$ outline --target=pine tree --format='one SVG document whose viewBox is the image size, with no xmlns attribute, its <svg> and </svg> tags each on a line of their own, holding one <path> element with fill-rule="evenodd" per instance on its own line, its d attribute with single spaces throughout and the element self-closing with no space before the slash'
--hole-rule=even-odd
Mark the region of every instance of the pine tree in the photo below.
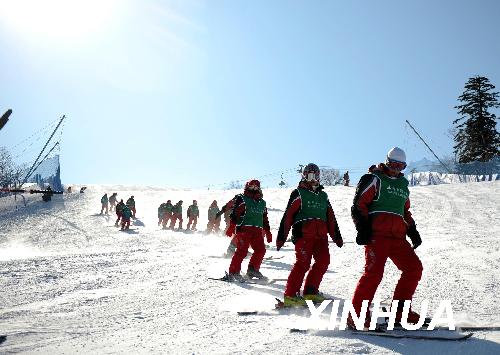
<svg viewBox="0 0 500 355">
<path fill-rule="evenodd" d="M 458 99 L 462 104 L 455 107 L 461 117 L 453 121 L 456 126 L 456 133 L 454 137 L 456 144 L 454 148 L 459 163 L 466 163 L 476 161 L 486 162 L 491 160 L 492 158 L 500 156 L 500 134 L 496 129 L 496 123 L 497 117 L 487 110 L 500 107 L 498 100 L 498 92 L 492 92 L 495 88 L 486 77 L 477 76 L 469 79 L 465 86 L 465 91 Z"/>
</svg>

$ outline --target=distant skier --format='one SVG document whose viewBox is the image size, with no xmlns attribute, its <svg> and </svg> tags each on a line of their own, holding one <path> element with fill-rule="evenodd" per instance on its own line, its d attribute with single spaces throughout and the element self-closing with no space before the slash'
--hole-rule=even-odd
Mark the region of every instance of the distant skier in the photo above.
<svg viewBox="0 0 500 355">
<path fill-rule="evenodd" d="M 42 200 L 45 202 L 47 202 L 51 200 L 52 196 L 52 191 L 50 187 L 50 185 L 42 195 Z"/>
<path fill-rule="evenodd" d="M 112 212 L 115 209 L 117 201 L 117 194 L 115 191 L 109 198 L 110 211 Z"/>
<path fill-rule="evenodd" d="M 214 200 L 210 206 L 208 210 L 208 219 L 207 228 L 205 234 L 209 234 L 213 232 L 218 233 L 220 232 L 220 217 L 216 217 L 219 211 L 216 200 Z"/>
<path fill-rule="evenodd" d="M 402 149 L 395 147 L 388 152 L 385 164 L 381 163 L 377 166 L 370 167 L 369 173 L 362 176 L 357 186 L 351 213 L 357 232 L 356 243 L 365 246 L 365 265 L 364 272 L 359 280 L 352 299 L 352 303 L 359 318 L 363 300 L 372 301 L 379 284 L 383 277 L 386 260 L 390 258 L 402 273 L 394 292 L 393 300 L 399 300 L 396 316 L 397 323 L 402 319 L 403 300 L 411 300 L 421 277 L 423 268 L 420 260 L 414 251 L 422 242 L 414 221 L 410 212 L 408 181 L 401 172 L 406 168 L 406 154 Z M 417 323 L 420 318 L 419 314 L 410 309 L 407 321 L 411 323 Z M 365 327 L 370 325 L 370 313 L 367 309 Z M 355 328 L 353 320 L 349 317 L 347 323 L 350 328 Z M 406 234 L 411 239 L 413 246 L 406 240 Z"/>
<path fill-rule="evenodd" d="M 106 215 L 108 214 L 108 197 L 106 192 L 102 197 L 101 200 L 101 211 L 100 213 L 102 216 L 103 212 L 104 210 Z"/>
<path fill-rule="evenodd" d="M 162 224 L 165 211 L 165 209 L 166 203 L 161 203 L 158 208 L 157 214 L 158 218 L 158 226 L 160 226 Z"/>
<path fill-rule="evenodd" d="M 173 206 L 172 211 L 172 216 L 170 224 L 170 229 L 173 230 L 177 221 L 178 219 L 179 221 L 179 225 L 178 229 L 182 231 L 182 225 L 183 221 L 182 214 L 182 205 L 183 201 L 181 200 L 180 200 Z"/>
<path fill-rule="evenodd" d="M 198 221 L 199 213 L 199 209 L 197 205 L 197 201 L 193 199 L 193 204 L 189 206 L 187 212 L 188 221 L 187 228 L 185 229 L 189 230 L 196 231 L 197 219 Z M 192 226 L 191 228 L 191 224 L 193 224 Z"/>
<path fill-rule="evenodd" d="M 172 206 L 171 200 L 168 200 L 164 206 L 164 211 L 162 219 L 162 229 L 166 229 L 168 228 L 167 225 L 170 220 L 171 220 L 172 216 L 173 204 Z"/>
<path fill-rule="evenodd" d="M 118 224 L 120 221 L 122 217 L 123 208 L 126 206 L 122 198 L 119 203 L 117 205 L 115 209 L 116 215 L 117 215 L 117 219 L 115 223 L 115 226 L 118 226 Z"/>
<path fill-rule="evenodd" d="M 349 176 L 349 172 L 347 170 L 343 176 L 344 184 L 344 186 L 349 186 L 350 180 Z"/>
<path fill-rule="evenodd" d="M 42 200 L 45 202 L 47 202 L 51 200 L 53 193 L 53 192 L 50 186 L 48 186 L 42 196 Z"/>
<path fill-rule="evenodd" d="M 296 261 L 291 270 L 288 278 L 284 296 L 284 305 L 288 307 L 305 305 L 307 300 L 311 300 L 316 303 L 321 303 L 325 298 L 319 291 L 320 284 L 328 268 L 330 261 L 328 234 L 339 248 L 343 246 L 343 240 L 331 205 L 327 195 L 320 184 L 320 169 L 316 164 L 310 163 L 303 169 L 302 178 L 297 188 L 293 190 L 281 222 L 276 241 L 277 251 L 283 246 L 291 228 L 292 230 L 292 241 L 295 245 Z M 304 283 L 303 297 L 300 296 L 300 291 L 306 272 L 307 277 Z M 312 258 L 314 258 L 314 264 L 310 267 Z"/>
<path fill-rule="evenodd" d="M 247 256 L 249 245 L 255 251 L 250 259 L 246 275 L 249 278 L 267 279 L 259 270 L 266 251 L 264 240 L 264 234 L 268 243 L 271 243 L 272 239 L 267 213 L 266 203 L 263 198 L 259 180 L 251 180 L 246 183 L 243 194 L 237 195 L 231 215 L 231 224 L 227 233 L 232 234 L 235 230 L 237 237 L 237 247 L 230 264 L 227 276 L 228 281 L 243 281 L 243 277 L 240 273 L 242 260 Z"/>
<path fill-rule="evenodd" d="M 121 230 L 128 230 L 130 226 L 130 220 L 132 216 L 132 211 L 129 206 L 128 206 L 125 204 L 122 209 L 121 228 Z"/>
<path fill-rule="evenodd" d="M 126 202 L 126 204 L 130 209 L 132 212 L 132 218 L 136 219 L 136 206 L 134 196 L 131 196 Z"/>
</svg>

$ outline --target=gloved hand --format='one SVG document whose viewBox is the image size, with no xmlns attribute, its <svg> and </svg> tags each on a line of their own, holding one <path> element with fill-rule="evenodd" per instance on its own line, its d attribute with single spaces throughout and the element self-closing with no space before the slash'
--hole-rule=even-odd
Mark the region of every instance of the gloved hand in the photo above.
<svg viewBox="0 0 500 355">
<path fill-rule="evenodd" d="M 337 247 L 341 248 L 343 245 L 343 240 L 341 236 L 339 236 L 334 239 L 333 238 L 333 242 L 337 245 Z"/>
<path fill-rule="evenodd" d="M 416 225 L 414 224 L 407 227 L 407 234 L 410 239 L 411 240 L 413 245 L 413 249 L 415 249 L 422 244 L 422 241 L 419 233 L 416 228 Z"/>
<path fill-rule="evenodd" d="M 236 225 L 235 224 L 231 222 L 229 227 L 228 228 L 226 232 L 226 236 L 231 237 L 232 237 L 235 231 L 236 227 Z"/>
<path fill-rule="evenodd" d="M 366 245 L 370 244 L 372 235 L 371 226 L 370 226 L 368 221 L 364 222 L 362 222 L 357 225 L 356 226 L 357 230 L 356 243 L 359 245 Z"/>
<path fill-rule="evenodd" d="M 283 246 L 286 243 L 284 242 L 286 241 L 282 240 L 277 239 L 276 242 L 276 247 L 278 252 Z"/>
<path fill-rule="evenodd" d="M 265 234 L 267 243 L 271 243 L 272 241 L 272 235 L 271 231 L 265 231 Z"/>
</svg>

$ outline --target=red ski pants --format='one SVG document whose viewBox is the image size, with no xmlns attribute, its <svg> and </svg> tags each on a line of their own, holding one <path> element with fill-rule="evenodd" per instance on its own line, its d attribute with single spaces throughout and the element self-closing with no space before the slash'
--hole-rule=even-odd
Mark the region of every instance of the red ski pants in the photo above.
<svg viewBox="0 0 500 355">
<path fill-rule="evenodd" d="M 300 292 L 300 288 L 303 282 L 305 274 L 309 270 L 304 286 L 304 290 L 312 289 L 317 292 L 322 279 L 328 268 L 330 261 L 330 257 L 328 245 L 328 238 L 325 234 L 324 236 L 305 236 L 297 240 L 295 244 L 296 261 L 291 270 L 287 283 L 285 291 L 285 296 L 293 297 Z M 314 256 L 314 264 L 310 269 L 311 261 Z"/>
<path fill-rule="evenodd" d="M 236 245 L 236 251 L 233 256 L 231 262 L 229 269 L 229 273 L 239 273 L 241 270 L 241 266 L 242 262 L 247 255 L 249 246 L 251 246 L 254 252 L 249 262 L 249 267 L 252 266 L 255 270 L 259 270 L 266 251 L 262 231 L 260 229 L 254 232 L 238 232 L 235 237 Z"/>
<path fill-rule="evenodd" d="M 354 308 L 359 317 L 363 299 L 364 300 L 372 301 L 378 286 L 383 277 L 385 264 L 388 258 L 392 260 L 396 266 L 402 273 L 393 295 L 393 300 L 411 300 L 422 274 L 423 269 L 422 264 L 409 242 L 401 238 L 393 238 L 375 237 L 371 244 L 365 246 L 365 265 L 364 272 L 357 285 L 352 301 Z"/>
<path fill-rule="evenodd" d="M 122 217 L 121 225 L 121 229 L 129 229 L 130 225 L 130 218 L 125 219 L 123 218 Z"/>
<path fill-rule="evenodd" d="M 191 228 L 191 224 L 193 224 L 192 226 L 192 230 L 194 230 L 196 229 L 197 221 L 198 217 L 189 217 L 188 222 L 186 229 L 190 230 L 189 229 Z"/>
<path fill-rule="evenodd" d="M 207 234 L 213 232 L 218 233 L 220 230 L 220 222 L 221 222 L 220 218 L 217 218 L 217 219 L 210 221 L 207 224 L 207 228 L 206 232 Z"/>
<path fill-rule="evenodd" d="M 179 220 L 179 229 L 182 229 L 182 222 L 183 224 L 182 214 L 178 213 L 176 213 L 172 215 L 170 225 L 170 229 L 172 229 L 173 230 L 175 226 L 177 220 Z"/>
<path fill-rule="evenodd" d="M 172 216 L 172 214 L 167 212 L 168 213 L 163 214 L 161 222 L 164 229 L 167 228 L 167 225 L 170 220 L 171 220 Z"/>
</svg>

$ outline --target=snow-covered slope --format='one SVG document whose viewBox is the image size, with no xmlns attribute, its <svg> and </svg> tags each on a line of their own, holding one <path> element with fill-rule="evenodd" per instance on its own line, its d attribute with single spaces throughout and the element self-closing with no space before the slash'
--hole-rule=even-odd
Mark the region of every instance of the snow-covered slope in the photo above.
<svg viewBox="0 0 500 355">
<path fill-rule="evenodd" d="M 223 283 L 206 279 L 223 275 L 230 261 L 219 257 L 225 250 L 229 241 L 228 237 L 163 231 L 157 226 L 157 206 L 168 199 L 184 201 L 184 212 L 192 199 L 197 199 L 202 214 L 198 229 L 204 230 L 208 205 L 215 199 L 222 205 L 238 191 L 197 191 L 125 186 L 90 186 L 86 193 L 57 196 L 50 203 L 36 202 L 23 209 L 0 213 L 0 333 L 9 337 L 0 347 L 0 352 L 57 353 L 272 353 L 434 353 L 461 354 L 500 353 L 500 335 L 481 331 L 468 341 L 447 343 L 438 341 L 401 340 L 374 338 L 337 331 L 330 334 L 290 334 L 288 328 L 304 321 L 297 315 L 238 317 L 236 310 L 272 309 L 275 297 L 283 297 L 284 281 L 268 286 Z M 500 292 L 500 210 L 500 182 L 411 187 L 413 213 L 424 242 L 416 251 L 423 261 L 424 274 L 415 296 L 416 307 L 425 299 L 431 300 L 430 309 L 434 311 L 440 299 L 451 299 L 457 323 L 500 324 L 500 307 L 496 301 Z M 322 284 L 322 292 L 340 299 L 350 299 L 363 267 L 363 248 L 347 242 L 341 250 L 330 244 L 331 264 Z M 120 232 L 113 226 L 114 216 L 100 216 L 100 198 L 104 192 L 117 192 L 120 199 L 135 195 L 138 219 L 131 234 Z M 349 212 L 355 188 L 337 186 L 327 189 L 345 241 L 353 241 L 355 235 Z M 264 261 L 262 272 L 272 278 L 286 278 L 294 259 L 293 245 L 289 242 L 279 254 L 272 245 L 267 255 L 285 255 L 283 259 Z M 268 189 L 264 191 L 274 236 L 291 190 Z M 388 262 L 385 276 L 375 297 L 382 299 L 390 298 L 399 274 L 393 264 Z"/>
<path fill-rule="evenodd" d="M 471 175 L 453 174 L 434 172 L 419 172 L 407 175 L 407 179 L 409 180 L 411 186 L 422 185 L 422 186 L 431 185 L 461 183 L 481 182 L 488 181 L 495 181 L 500 180 L 500 174 L 476 175 Z"/>
</svg>

